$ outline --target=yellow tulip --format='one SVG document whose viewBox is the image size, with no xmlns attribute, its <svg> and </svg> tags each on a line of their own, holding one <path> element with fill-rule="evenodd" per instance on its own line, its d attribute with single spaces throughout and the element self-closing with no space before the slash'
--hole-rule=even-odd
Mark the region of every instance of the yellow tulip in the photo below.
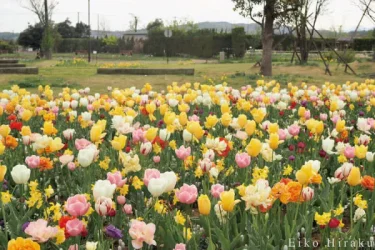
<svg viewBox="0 0 375 250">
<path fill-rule="evenodd" d="M 230 124 L 232 120 L 232 118 L 230 114 L 228 113 L 224 113 L 221 117 L 221 122 L 223 126 L 228 127 Z"/>
<path fill-rule="evenodd" d="M 176 114 L 173 112 L 166 112 L 164 116 L 164 121 L 166 125 L 170 125 L 173 124 L 174 121 L 176 117 Z"/>
<path fill-rule="evenodd" d="M 127 137 L 123 135 L 119 135 L 121 136 L 115 136 L 113 140 L 111 142 L 112 147 L 116 150 L 120 151 L 121 150 L 125 147 L 127 139 Z"/>
<path fill-rule="evenodd" d="M 305 107 L 301 106 L 300 108 L 299 106 L 298 113 L 299 117 L 304 117 L 305 115 L 306 110 Z"/>
<path fill-rule="evenodd" d="M 187 131 L 194 135 L 199 141 L 203 136 L 204 134 L 204 131 L 200 125 L 199 122 L 193 121 L 189 121 L 187 125 Z"/>
<path fill-rule="evenodd" d="M 5 149 L 6 148 L 4 144 L 0 141 L 0 155 L 2 155 L 4 153 Z"/>
<path fill-rule="evenodd" d="M 218 120 L 217 116 L 215 115 L 208 115 L 210 116 L 206 117 L 205 127 L 208 129 L 212 128 L 213 127 L 217 124 Z"/>
<path fill-rule="evenodd" d="M 60 150 L 64 147 L 64 143 L 63 145 L 61 138 L 58 137 L 50 141 L 49 148 L 52 152 L 55 152 Z"/>
<path fill-rule="evenodd" d="M 9 136 L 9 134 L 11 130 L 9 126 L 10 125 L 1 125 L 0 128 L 0 134 L 4 139 L 8 134 Z"/>
<path fill-rule="evenodd" d="M 101 126 L 97 124 L 96 124 L 94 125 L 93 125 L 90 131 L 90 140 L 94 143 L 99 142 L 102 138 L 102 133 L 103 131 Z"/>
<path fill-rule="evenodd" d="M 30 136 L 31 134 L 31 130 L 29 126 L 23 126 L 21 130 L 21 135 L 24 136 Z"/>
<path fill-rule="evenodd" d="M 209 215 L 210 213 L 211 208 L 211 204 L 210 200 L 207 195 L 200 195 L 198 199 L 198 209 L 200 214 L 203 215 Z"/>
<path fill-rule="evenodd" d="M 301 169 L 296 172 L 296 178 L 299 183 L 303 185 L 307 185 L 310 181 L 311 179 L 315 174 L 314 172 L 311 164 L 305 164 L 307 165 L 303 165 Z"/>
<path fill-rule="evenodd" d="M 145 134 L 145 138 L 150 142 L 151 142 L 156 138 L 158 130 L 158 128 L 157 128 L 152 127 L 148 129 Z"/>
<path fill-rule="evenodd" d="M 276 123 L 270 123 L 268 126 L 268 133 L 272 134 L 273 133 L 278 133 L 279 129 L 279 125 Z"/>
<path fill-rule="evenodd" d="M 228 190 L 230 191 L 223 191 L 220 195 L 220 199 L 222 199 L 218 202 L 221 204 L 223 210 L 227 212 L 232 212 L 234 208 L 235 205 L 240 202 L 239 200 L 235 200 L 235 193 L 233 189 Z"/>
<path fill-rule="evenodd" d="M 247 152 L 251 157 L 255 157 L 258 156 L 261 150 L 262 146 L 261 142 L 258 139 L 252 138 L 250 142 L 247 146 L 246 148 Z"/>
<path fill-rule="evenodd" d="M 188 120 L 187 121 L 187 116 L 186 112 L 181 112 L 179 115 L 179 123 L 183 126 L 185 126 L 186 125 Z"/>
<path fill-rule="evenodd" d="M 363 145 L 357 146 L 356 144 L 355 149 L 355 156 L 360 159 L 364 159 L 366 156 L 367 150 L 368 152 L 368 147 Z"/>
<path fill-rule="evenodd" d="M 231 109 L 227 103 L 226 103 L 222 105 L 221 106 L 221 113 L 223 114 L 232 112 L 231 111 Z"/>
<path fill-rule="evenodd" d="M 341 120 L 336 123 L 336 128 L 337 132 L 343 132 L 345 129 L 345 120 Z"/>
<path fill-rule="evenodd" d="M 242 114 L 238 116 L 237 122 L 240 127 L 240 128 L 244 128 L 247 123 L 247 119 L 246 115 Z"/>
<path fill-rule="evenodd" d="M 347 181 L 350 186 L 356 186 L 360 184 L 361 183 L 361 179 L 360 170 L 358 167 L 353 167 L 350 172 L 349 177 L 348 175 Z"/>
<path fill-rule="evenodd" d="M 5 165 L 1 165 L 3 166 L 0 166 L 0 182 L 3 182 L 5 175 L 7 171 L 7 167 Z"/>
<path fill-rule="evenodd" d="M 57 129 L 54 126 L 52 122 L 53 121 L 45 121 L 43 127 L 43 131 L 45 135 L 55 135 L 57 133 Z"/>
<path fill-rule="evenodd" d="M 159 108 L 160 114 L 163 115 L 168 111 L 169 106 L 166 104 L 162 104 Z"/>
<path fill-rule="evenodd" d="M 280 143 L 279 139 L 279 135 L 275 133 L 271 133 L 269 138 L 268 143 L 271 149 L 275 150 L 276 149 L 277 149 Z"/>
<path fill-rule="evenodd" d="M 256 127 L 256 122 L 253 120 L 249 120 L 251 121 L 248 121 L 245 127 L 245 131 L 249 136 L 253 135 L 254 131 L 255 133 Z"/>
<path fill-rule="evenodd" d="M 253 117 L 253 118 L 257 123 L 261 123 L 263 120 L 266 114 L 260 109 L 254 109 L 250 111 L 252 112 L 251 113 Z"/>
<path fill-rule="evenodd" d="M 32 116 L 33 115 L 31 111 L 26 109 L 22 112 L 21 117 L 21 118 L 24 122 L 25 121 L 31 120 L 30 119 Z"/>
</svg>

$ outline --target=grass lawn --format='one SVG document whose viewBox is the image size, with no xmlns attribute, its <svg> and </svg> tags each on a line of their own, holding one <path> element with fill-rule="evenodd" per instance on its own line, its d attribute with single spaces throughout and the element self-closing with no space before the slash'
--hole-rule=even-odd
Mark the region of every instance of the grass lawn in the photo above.
<svg viewBox="0 0 375 250">
<path fill-rule="evenodd" d="M 61 88 L 66 85 L 70 85 L 73 87 L 84 87 L 88 86 L 94 91 L 98 92 L 103 91 L 109 86 L 123 88 L 135 86 L 140 87 L 147 83 L 152 84 L 156 90 L 165 89 L 166 86 L 174 82 L 183 83 L 187 82 L 216 83 L 222 83 L 222 77 L 226 75 L 226 81 L 230 86 L 237 87 L 249 84 L 253 85 L 257 80 L 262 78 L 259 74 L 259 67 L 253 67 L 254 63 L 249 60 L 244 62 L 240 62 L 218 63 L 212 60 L 207 63 L 203 60 L 172 58 L 169 64 L 161 58 L 149 58 L 142 56 L 136 56 L 132 58 L 124 57 L 117 55 L 107 55 L 96 62 L 95 57 L 93 61 L 90 65 L 86 64 L 78 66 L 56 66 L 60 60 L 70 58 L 68 54 L 56 54 L 54 60 L 48 61 L 40 60 L 38 61 L 32 60 L 31 56 L 23 56 L 20 62 L 25 63 L 30 66 L 39 68 L 39 75 L 35 76 L 21 75 L 0 75 L 0 88 L 4 89 L 14 84 L 18 84 L 29 89 L 35 88 L 40 84 L 49 84 L 53 87 Z M 322 84 L 327 81 L 338 84 L 344 83 L 347 81 L 354 81 L 363 82 L 369 74 L 375 74 L 375 63 L 369 62 L 354 62 L 351 65 L 358 75 L 344 73 L 344 67 L 333 63 L 329 66 L 334 76 L 325 75 L 323 64 L 317 61 L 313 62 L 309 65 L 305 66 L 299 66 L 283 61 L 278 61 L 276 57 L 274 64 L 273 73 L 273 78 L 266 78 L 266 80 L 276 79 L 280 84 L 286 84 L 290 82 L 297 84 L 303 82 L 314 84 Z M 121 63 L 124 62 L 140 64 L 136 67 L 153 68 L 195 68 L 195 76 L 170 75 L 150 76 L 120 75 L 97 75 L 96 70 L 99 65 L 107 65 L 111 63 Z"/>
</svg>

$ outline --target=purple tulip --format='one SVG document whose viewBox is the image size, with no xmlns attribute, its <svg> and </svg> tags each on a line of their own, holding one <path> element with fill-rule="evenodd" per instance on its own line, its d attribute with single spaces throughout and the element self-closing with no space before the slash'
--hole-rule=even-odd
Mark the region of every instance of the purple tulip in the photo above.
<svg viewBox="0 0 375 250">
<path fill-rule="evenodd" d="M 120 229 L 118 229 L 114 226 L 112 225 L 110 225 L 106 227 L 105 230 L 106 235 L 112 238 L 119 239 L 120 239 L 124 236 L 123 235 Z"/>
</svg>

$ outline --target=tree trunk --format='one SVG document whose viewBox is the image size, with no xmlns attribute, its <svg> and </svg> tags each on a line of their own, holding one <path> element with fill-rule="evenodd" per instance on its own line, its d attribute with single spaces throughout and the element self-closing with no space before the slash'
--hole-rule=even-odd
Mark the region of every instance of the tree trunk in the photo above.
<svg viewBox="0 0 375 250">
<path fill-rule="evenodd" d="M 265 76 L 272 76 L 272 60 L 273 38 L 273 26 L 275 18 L 274 14 L 275 4 L 275 0 L 267 0 L 264 8 L 265 22 L 265 23 L 262 36 L 262 44 L 263 50 L 262 55 L 261 70 L 261 74 Z"/>
<path fill-rule="evenodd" d="M 307 44 L 306 29 L 306 24 L 304 21 L 301 23 L 300 38 L 300 44 L 299 44 L 301 56 L 301 64 L 306 64 L 308 60 L 308 48 Z"/>
<path fill-rule="evenodd" d="M 44 34 L 45 44 L 44 53 L 45 57 L 47 60 L 51 60 L 52 58 L 52 50 L 50 42 L 50 35 L 51 37 L 50 30 L 49 21 L 48 4 L 48 0 L 46 0 L 44 1 L 45 13 L 45 25 Z"/>
</svg>

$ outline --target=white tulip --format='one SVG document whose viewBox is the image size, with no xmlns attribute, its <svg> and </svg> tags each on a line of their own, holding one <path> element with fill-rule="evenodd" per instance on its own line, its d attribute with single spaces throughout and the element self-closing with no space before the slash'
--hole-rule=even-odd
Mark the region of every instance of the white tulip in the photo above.
<svg viewBox="0 0 375 250">
<path fill-rule="evenodd" d="M 31 170 L 24 165 L 17 165 L 12 169 L 11 174 L 11 175 L 13 179 L 16 184 L 27 184 L 30 178 Z"/>
<path fill-rule="evenodd" d="M 335 147 L 334 146 L 335 141 L 334 140 L 329 138 L 328 136 L 327 138 L 322 140 L 322 147 L 325 152 L 329 154 L 333 154 L 335 153 L 331 150 Z"/>
<path fill-rule="evenodd" d="M 97 180 L 95 184 L 93 190 L 94 201 L 101 197 L 106 197 L 110 199 L 112 199 L 116 188 L 116 185 L 111 183 L 109 180 Z"/>
<path fill-rule="evenodd" d="M 82 167 L 87 167 L 93 162 L 95 157 L 97 153 L 97 149 L 96 149 L 95 145 L 91 145 L 81 150 L 80 149 L 77 158 L 77 159 L 79 163 Z"/>
<path fill-rule="evenodd" d="M 72 109 L 76 109 L 78 106 L 78 101 L 76 100 L 72 100 L 70 105 Z"/>
<path fill-rule="evenodd" d="M 145 142 L 141 144 L 140 149 L 140 153 L 144 155 L 148 155 L 152 150 L 152 146 L 151 142 Z"/>
<path fill-rule="evenodd" d="M 370 162 L 373 162 L 374 160 L 374 153 L 370 152 L 367 152 L 366 155 L 366 160 Z"/>
<path fill-rule="evenodd" d="M 183 138 L 185 142 L 189 142 L 192 141 L 193 136 L 192 135 L 192 134 L 185 129 L 183 132 Z"/>
<path fill-rule="evenodd" d="M 171 133 L 166 129 L 161 129 L 159 132 L 159 137 L 164 141 L 168 141 L 170 137 Z"/>
<path fill-rule="evenodd" d="M 152 195 L 153 197 L 157 197 L 164 193 L 166 191 L 168 184 L 164 178 L 151 178 L 153 179 L 149 180 L 148 186 L 148 190 Z"/>
<path fill-rule="evenodd" d="M 170 192 L 174 189 L 177 182 L 177 178 L 176 174 L 172 171 L 168 171 L 170 172 L 167 172 L 160 174 L 160 178 L 164 179 L 167 184 L 167 188 L 166 186 L 165 192 Z"/>
</svg>

